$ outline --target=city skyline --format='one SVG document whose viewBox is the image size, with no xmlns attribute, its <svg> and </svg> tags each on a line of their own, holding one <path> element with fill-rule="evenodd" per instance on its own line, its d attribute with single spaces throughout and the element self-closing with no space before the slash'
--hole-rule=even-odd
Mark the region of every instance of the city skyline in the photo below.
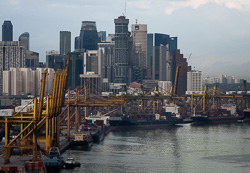
<svg viewBox="0 0 250 173">
<path fill-rule="evenodd" d="M 9 0 L 0 3 L 1 17 L 0 15 L 1 24 L 6 20 L 10 20 L 13 25 L 13 40 L 17 41 L 19 36 L 25 32 L 30 32 L 30 45 L 31 49 L 39 53 L 40 61 L 46 62 L 46 51 L 55 50 L 59 50 L 59 45 L 60 31 L 70 31 L 72 36 L 71 39 L 73 49 L 74 37 L 80 34 L 80 26 L 82 21 L 96 21 L 97 31 L 107 31 L 107 35 L 115 31 L 114 19 L 123 14 L 129 19 L 129 31 L 131 31 L 131 26 L 136 23 L 135 19 L 138 19 L 138 24 L 147 24 L 148 28 L 148 33 L 161 33 L 178 37 L 178 47 L 188 60 L 188 64 L 203 72 L 203 77 L 210 76 L 217 76 L 221 74 L 233 75 L 238 78 L 243 78 L 249 80 L 248 74 L 248 67 L 250 64 L 250 60 L 248 60 L 250 43 L 249 44 L 250 32 L 249 34 L 250 24 L 249 20 L 250 14 L 250 2 L 242 0 L 236 2 L 228 0 L 219 1 L 217 0 L 202 0 L 164 1 L 158 0 L 153 2 L 149 1 L 117 1 L 109 0 L 105 3 L 97 1 L 71 1 L 70 3 L 66 1 L 38 1 L 34 4 L 28 0 L 21 1 L 17 0 Z"/>
</svg>

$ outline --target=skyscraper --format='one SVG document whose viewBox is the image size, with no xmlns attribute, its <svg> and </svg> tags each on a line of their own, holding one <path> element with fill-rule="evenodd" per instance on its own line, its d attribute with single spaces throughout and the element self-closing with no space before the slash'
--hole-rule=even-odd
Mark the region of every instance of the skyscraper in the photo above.
<svg viewBox="0 0 250 173">
<path fill-rule="evenodd" d="M 24 32 L 24 33 L 20 35 L 18 41 L 19 39 L 19 42 L 20 46 L 25 46 L 23 47 L 27 50 L 29 50 L 29 33 L 28 32 Z"/>
<path fill-rule="evenodd" d="M 60 55 L 58 51 L 54 50 L 50 51 L 46 51 L 46 67 L 49 68 L 53 68 L 56 72 L 59 69 L 63 69 L 64 67 L 64 61 L 62 57 L 62 55 Z"/>
<path fill-rule="evenodd" d="M 70 51 L 71 53 L 71 32 L 69 31 L 60 31 L 60 55 L 64 56 L 68 54 Z"/>
<path fill-rule="evenodd" d="M 32 68 L 30 69 L 35 70 L 38 66 L 39 68 L 39 53 L 31 51 L 26 51 L 26 57 L 25 64 L 27 68 Z"/>
<path fill-rule="evenodd" d="M 71 87 L 71 89 L 75 89 L 78 86 L 80 86 L 80 74 L 83 74 L 84 69 L 83 64 L 84 55 L 82 53 L 78 52 L 72 52 L 72 57 L 70 59 L 68 74 L 67 87 L 67 88 Z"/>
<path fill-rule="evenodd" d="M 129 19 L 126 19 L 125 16 L 121 16 L 117 18 L 119 19 L 114 19 L 115 27 L 115 50 L 114 69 L 114 82 L 117 83 L 127 83 L 128 85 L 128 72 L 129 74 L 128 67 L 128 46 L 129 34 L 128 29 Z"/>
<path fill-rule="evenodd" d="M 100 55 L 98 58 L 98 54 L 97 50 L 87 50 L 84 54 L 84 74 L 87 74 L 87 72 L 94 72 L 94 74 L 101 74 L 101 70 L 100 67 L 101 69 Z"/>
<path fill-rule="evenodd" d="M 133 24 L 132 27 L 132 33 L 134 45 L 137 47 L 139 46 L 140 47 L 142 56 L 141 57 L 142 59 L 140 61 L 140 67 L 145 69 L 147 66 L 147 25 L 143 24 Z"/>
<path fill-rule="evenodd" d="M 39 65 L 39 53 L 35 52 L 29 50 L 30 44 L 30 34 L 27 32 L 25 32 L 20 35 L 18 41 L 19 39 L 19 46 L 25 47 L 24 48 L 26 53 L 25 62 L 25 66 L 28 68 L 32 68 L 34 71 Z"/>
<path fill-rule="evenodd" d="M 106 42 L 106 31 L 99 31 L 98 34 L 98 41 L 99 43 L 104 42 Z"/>
<path fill-rule="evenodd" d="M 26 52 L 23 46 L 19 46 L 19 42 L 15 41 L 2 41 L 4 42 L 0 42 L 0 95 L 2 94 L 3 78 L 3 71 L 8 70 L 12 67 L 21 68 L 21 67 L 25 67 L 25 52 Z"/>
<path fill-rule="evenodd" d="M 173 51 L 173 60 L 172 58 L 173 64 L 173 70 L 172 68 L 173 75 L 173 79 L 175 78 L 176 66 L 178 65 L 182 66 L 181 67 L 179 71 L 178 79 L 177 90 L 177 95 L 184 95 L 187 89 L 187 76 L 188 66 L 186 58 L 183 58 L 183 54 L 180 54 L 180 50 L 178 49 Z M 174 83 L 174 80 L 171 82 Z"/>
<path fill-rule="evenodd" d="M 153 80 L 155 80 L 166 81 L 167 77 L 167 63 L 169 59 L 169 50 L 168 45 L 162 45 L 158 46 L 154 46 L 153 49 L 153 54 L 152 71 L 152 76 Z"/>
<path fill-rule="evenodd" d="M 102 78 L 106 78 L 108 82 L 113 82 L 113 70 L 112 66 L 114 57 L 114 47 L 115 47 L 114 43 L 102 42 L 104 43 L 98 43 L 98 51 L 101 53 L 99 53 L 101 56 L 101 72 Z"/>
<path fill-rule="evenodd" d="M 165 45 L 169 44 L 170 39 L 169 35 L 157 33 L 155 33 L 155 46 Z"/>
<path fill-rule="evenodd" d="M 152 64 L 153 50 L 153 34 L 147 34 L 147 68 L 152 68 Z"/>
<path fill-rule="evenodd" d="M 82 49 L 89 50 L 97 50 L 98 37 L 96 25 L 96 22 L 92 21 L 84 21 L 83 20 L 82 25 L 79 38 L 79 46 L 82 51 Z"/>
<path fill-rule="evenodd" d="M 171 56 L 173 56 L 173 51 L 176 50 L 177 50 L 177 37 L 170 37 L 169 46 L 170 57 Z"/>
<path fill-rule="evenodd" d="M 3 25 L 2 26 L 2 41 L 13 41 L 13 26 L 11 22 L 12 21 L 4 21 Z"/>
</svg>

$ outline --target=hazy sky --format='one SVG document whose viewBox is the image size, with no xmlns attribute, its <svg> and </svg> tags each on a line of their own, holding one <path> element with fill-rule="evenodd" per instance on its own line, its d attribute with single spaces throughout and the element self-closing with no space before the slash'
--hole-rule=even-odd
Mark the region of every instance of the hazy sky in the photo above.
<svg viewBox="0 0 250 173">
<path fill-rule="evenodd" d="M 203 77 L 210 76 L 217 76 L 221 74 L 233 75 L 237 78 L 241 78 L 250 79 L 250 0 L 104 0 L 13 0 L 0 0 L 0 23 L 2 24 L 4 20 L 11 20 L 14 28 L 14 40 L 18 40 L 18 37 L 24 32 L 30 32 L 30 50 L 40 53 L 40 61 L 45 61 L 45 52 L 49 50 L 59 50 L 59 31 L 71 31 L 72 41 L 72 52 L 74 48 L 74 37 L 79 35 L 82 21 L 96 21 L 98 31 L 104 30 L 108 33 L 114 33 L 114 19 L 124 14 L 130 21 L 129 27 L 134 24 L 137 18 L 139 24 L 147 24 L 148 28 L 148 33 L 162 33 L 178 37 L 178 47 L 187 59 L 190 65 L 203 72 Z"/>
</svg>

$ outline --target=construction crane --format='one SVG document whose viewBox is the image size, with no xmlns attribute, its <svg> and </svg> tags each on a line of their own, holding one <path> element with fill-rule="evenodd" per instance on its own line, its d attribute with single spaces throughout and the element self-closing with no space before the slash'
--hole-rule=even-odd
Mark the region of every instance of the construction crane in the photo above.
<svg viewBox="0 0 250 173">
<path fill-rule="evenodd" d="M 176 68 L 175 78 L 174 85 L 173 84 L 170 90 L 170 94 L 171 96 L 175 96 L 176 95 L 178 80 L 179 71 L 181 67 L 181 66 L 179 63 Z"/>
</svg>

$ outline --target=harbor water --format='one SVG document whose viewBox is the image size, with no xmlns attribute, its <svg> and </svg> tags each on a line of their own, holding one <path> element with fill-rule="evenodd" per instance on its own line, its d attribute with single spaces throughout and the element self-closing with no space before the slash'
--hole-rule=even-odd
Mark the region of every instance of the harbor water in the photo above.
<svg viewBox="0 0 250 173">
<path fill-rule="evenodd" d="M 100 172 L 104 173 L 117 172 L 124 172 L 128 173 L 137 172 L 165 172 L 188 173 L 227 173 L 229 172 L 246 173 L 250 172 L 250 124 L 236 123 L 238 124 L 225 124 L 209 126 L 191 126 L 189 123 L 181 126 L 146 130 L 140 130 L 114 131 L 109 133 L 106 137 L 103 142 L 93 145 L 90 151 L 73 150 L 69 150 L 61 155 L 66 160 L 69 156 L 74 157 L 76 161 L 81 163 L 81 167 L 70 170 L 62 170 L 63 173 L 84 172 Z"/>
</svg>

